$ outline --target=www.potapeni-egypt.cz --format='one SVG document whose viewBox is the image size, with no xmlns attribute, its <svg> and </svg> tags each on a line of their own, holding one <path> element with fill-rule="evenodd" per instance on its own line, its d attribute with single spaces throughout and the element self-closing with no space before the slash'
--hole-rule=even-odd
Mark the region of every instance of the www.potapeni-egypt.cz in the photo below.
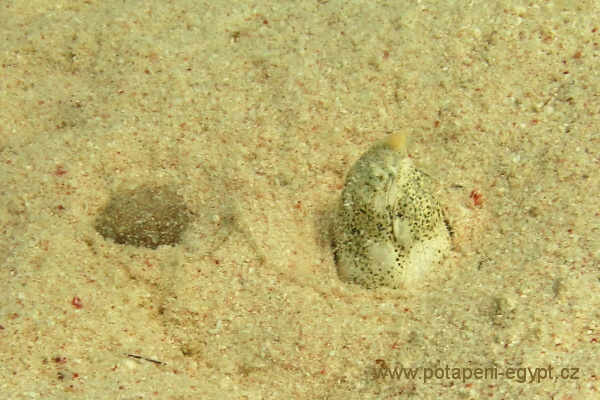
<svg viewBox="0 0 600 400">
<path fill-rule="evenodd" d="M 387 378 L 394 379 L 421 380 L 425 383 L 434 380 L 461 380 L 463 383 L 469 380 L 485 380 L 505 379 L 514 380 L 519 383 L 539 383 L 543 380 L 570 379 L 579 379 L 579 368 L 564 368 L 556 369 L 549 365 L 548 367 L 510 367 L 505 369 L 497 367 L 450 367 L 447 365 L 444 367 L 418 367 L 412 368 L 396 367 L 392 368 L 388 367 L 372 368 L 368 373 L 375 379 L 383 379 Z"/>
</svg>

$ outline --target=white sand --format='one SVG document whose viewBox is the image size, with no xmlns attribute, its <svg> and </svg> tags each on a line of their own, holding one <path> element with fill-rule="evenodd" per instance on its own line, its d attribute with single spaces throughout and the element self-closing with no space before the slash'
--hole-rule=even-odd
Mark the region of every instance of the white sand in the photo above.
<svg viewBox="0 0 600 400">
<path fill-rule="evenodd" d="M 0 392 L 3 398 L 64 398 L 249 399 L 518 398 L 591 399 L 600 396 L 599 176 L 600 76 L 598 2 L 495 2 L 398 1 L 389 3 L 325 1 L 254 3 L 173 1 L 169 2 L 17 1 L 1 4 L 0 186 Z M 348 168 L 368 146 L 386 133 L 401 130 L 411 132 L 410 153 L 418 167 L 432 175 L 455 235 L 453 256 L 429 280 L 407 292 L 369 291 L 342 283 L 337 279 L 330 241 L 331 221 Z M 95 217 L 116 191 L 143 184 L 174 184 L 194 215 L 182 244 L 155 250 L 118 245 L 101 237 L 94 229 Z M 423 379 L 423 368 L 548 368 L 579 368 L 578 379 L 547 379 L 523 384 L 514 379 Z M 420 368 L 420 379 L 373 380 L 368 370 L 383 366 Z M 126 357 L 126 353 L 163 361 L 167 365 Z M 474 205 L 472 190 L 484 196 L 482 205 Z M 82 309 L 71 304 L 74 296 L 81 298 Z"/>
</svg>

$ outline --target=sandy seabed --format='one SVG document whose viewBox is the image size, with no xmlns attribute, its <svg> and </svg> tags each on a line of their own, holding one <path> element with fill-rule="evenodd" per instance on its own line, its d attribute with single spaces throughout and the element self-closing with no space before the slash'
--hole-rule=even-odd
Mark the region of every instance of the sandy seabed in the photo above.
<svg viewBox="0 0 600 400">
<path fill-rule="evenodd" d="M 600 3 L 557 1 L 400 1 L 196 2 L 187 0 L 107 2 L 61 1 L 6 1 L 1 5 L 0 134 L 0 388 L 1 398 L 225 399 L 436 399 L 600 399 L 600 235 L 599 231 Z M 432 177 L 454 237 L 452 255 L 424 281 L 406 290 L 368 290 L 341 282 L 337 277 L 331 242 L 332 221 L 347 171 L 364 150 L 387 133 L 410 132 L 409 152 L 416 165 Z M 178 245 L 150 248 L 119 244 L 103 237 L 95 228 L 97 217 L 112 197 L 136 187 L 168 186 L 184 200 L 191 219 Z M 373 377 L 387 368 L 416 372 L 415 377 Z M 464 376 L 479 369 L 505 374 L 492 377 Z"/>
</svg>

